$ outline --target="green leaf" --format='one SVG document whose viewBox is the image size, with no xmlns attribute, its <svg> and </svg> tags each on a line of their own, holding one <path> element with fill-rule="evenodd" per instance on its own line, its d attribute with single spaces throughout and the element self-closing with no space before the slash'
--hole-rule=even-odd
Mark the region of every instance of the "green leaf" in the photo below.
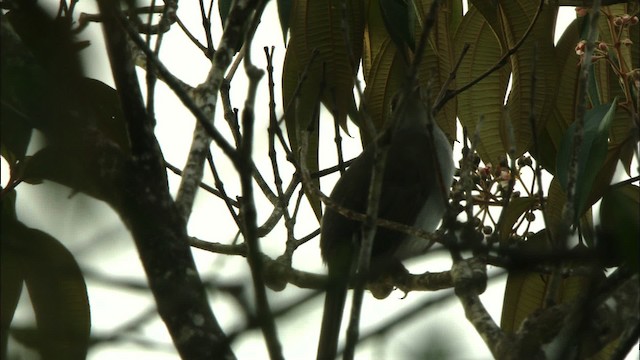
<svg viewBox="0 0 640 360">
<path fill-rule="evenodd" d="M 546 230 L 542 230 L 518 247 L 523 257 L 522 261 L 518 261 L 518 267 L 509 271 L 505 291 L 501 320 L 501 328 L 507 333 L 515 333 L 526 318 L 537 310 L 544 308 L 544 301 L 549 292 L 553 290 L 552 298 L 554 303 L 559 304 L 571 301 L 588 289 L 592 281 L 600 281 L 604 278 L 604 274 L 600 273 L 595 280 L 588 276 L 568 276 L 561 279 L 557 288 L 549 287 L 550 275 L 529 270 L 522 262 L 527 260 L 531 261 L 542 256 L 549 255 L 552 248 L 547 241 Z M 553 336 L 553 330 L 557 331 L 562 324 L 562 319 L 559 319 L 559 323 L 546 325 L 557 325 L 544 329 L 548 333 L 537 334 L 531 336 Z M 565 264 L 569 267 L 573 264 Z"/>
<path fill-rule="evenodd" d="M 399 49 L 404 49 L 407 47 L 413 51 L 415 48 L 415 40 L 414 31 L 416 16 L 414 8 L 412 4 L 413 0 L 378 0 L 380 11 L 386 27 L 387 31 L 390 35 L 392 41 L 397 45 Z"/>
<path fill-rule="evenodd" d="M 312 173 L 318 170 L 318 124 L 315 116 L 318 99 L 329 109 L 342 128 L 346 129 L 347 114 L 353 103 L 353 92 L 354 80 L 361 54 L 364 25 L 362 0 L 351 0 L 347 6 L 350 35 L 345 37 L 343 22 L 343 2 L 336 0 L 302 0 L 294 2 L 291 15 L 290 38 L 283 69 L 283 102 L 285 110 L 285 121 L 289 139 L 294 156 L 298 156 L 299 141 L 298 136 L 298 129 L 305 130 L 311 125 L 313 131 L 310 135 L 307 153 L 307 167 Z M 321 216 L 321 201 L 307 189 L 306 194 L 317 217 Z M 303 75 L 305 79 L 297 96 L 296 91 Z M 318 52 L 315 61 L 311 63 L 313 52 Z M 347 37 L 350 41 L 350 52 L 347 48 Z"/>
<path fill-rule="evenodd" d="M 23 174 L 25 183 L 39 183 L 43 180 L 50 180 L 69 187 L 74 190 L 83 192 L 98 199 L 105 200 L 106 195 L 99 178 L 92 176 L 93 172 L 86 168 L 87 155 L 80 150 L 75 148 L 63 148 L 59 146 L 48 146 L 36 153 L 28 161 Z"/>
<path fill-rule="evenodd" d="M 224 28 L 230 11 L 233 0 L 219 0 L 218 2 L 218 6 L 219 14 L 222 26 Z"/>
<path fill-rule="evenodd" d="M 11 107 L 3 100 L 0 109 L 0 116 L 2 120 L 0 123 L 0 141 L 2 148 L 2 157 L 6 159 L 12 169 L 18 161 L 24 159 L 31 137 L 32 129 L 28 122 L 23 119 L 24 115 L 19 113 L 17 109 Z"/>
<path fill-rule="evenodd" d="M 366 85 L 364 93 L 365 107 L 371 119 L 376 130 L 382 129 L 390 111 L 391 100 L 401 86 L 406 71 L 406 67 L 397 47 L 386 30 L 379 5 L 374 1 L 369 1 L 366 11 L 367 23 L 364 36 L 363 71 Z M 360 129 L 364 145 L 372 140 L 365 129 Z"/>
<path fill-rule="evenodd" d="M 578 166 L 576 175 L 575 194 L 575 220 L 579 218 L 584 210 L 588 198 L 591 192 L 593 183 L 601 168 L 607 155 L 609 127 L 616 111 L 616 101 L 610 104 L 605 104 L 587 111 L 585 115 L 582 142 L 578 151 Z M 569 165 L 576 135 L 576 123 L 573 123 L 564 135 L 558 154 L 557 163 L 557 177 L 565 193 L 567 188 Z"/>
<path fill-rule="evenodd" d="M 381 130 L 390 113 L 391 101 L 400 87 L 404 78 L 406 67 L 396 47 L 388 37 L 379 50 L 374 55 L 372 66 L 369 72 L 366 80 L 367 84 L 364 93 L 366 108 L 368 112 L 376 130 Z M 372 140 L 366 130 L 362 128 L 361 132 L 365 145 Z"/>
<path fill-rule="evenodd" d="M 22 264 L 20 260 L 11 254 L 12 235 L 10 230 L 12 225 L 16 223 L 15 206 L 15 190 L 10 191 L 2 197 L 2 222 L 0 242 L 0 339 L 0 357 L 4 359 L 7 357 L 7 342 L 9 333 L 9 329 L 22 289 L 24 275 L 22 269 Z"/>
<path fill-rule="evenodd" d="M 32 229 L 18 223 L 12 231 L 15 239 L 8 250 L 8 256 L 16 259 L 20 264 L 36 317 L 37 323 L 40 355 L 46 359 L 84 359 L 87 353 L 91 323 L 89 305 L 85 282 L 77 263 L 71 253 L 57 240 L 50 235 L 37 229 Z"/>
<path fill-rule="evenodd" d="M 552 179 L 547 192 L 548 194 L 544 212 L 544 216 L 547 228 L 551 233 L 552 238 L 557 238 L 559 232 L 566 224 L 564 225 L 563 210 L 567 200 L 566 194 L 559 183 L 557 175 Z"/>
<path fill-rule="evenodd" d="M 222 26 L 224 30 L 227 18 L 230 14 L 232 8 L 233 0 L 218 0 L 218 8 Z M 236 53 L 240 50 L 244 42 L 244 37 L 240 37 L 234 47 Z"/>
<path fill-rule="evenodd" d="M 87 111 L 90 112 L 91 119 L 94 119 L 95 125 L 100 132 L 110 140 L 114 141 L 117 145 L 127 153 L 130 153 L 130 146 L 128 133 L 121 107 L 120 100 L 116 90 L 104 83 L 98 80 L 89 78 L 82 78 L 79 83 L 80 89 L 84 94 L 84 99 L 86 99 Z"/>
<path fill-rule="evenodd" d="M 585 18 L 576 18 L 564 31 L 555 48 L 555 62 L 557 66 L 557 92 L 553 110 L 539 136 L 537 154 L 533 148 L 532 153 L 538 162 L 548 171 L 552 174 L 556 174 L 556 162 L 557 154 L 562 138 L 570 124 L 575 120 L 576 89 L 579 69 L 577 65 L 580 58 L 575 54 L 575 47 L 581 38 L 580 31 Z"/>
<path fill-rule="evenodd" d="M 605 243 L 599 245 L 611 254 L 603 254 L 606 256 L 610 255 L 625 262 L 635 271 L 639 271 L 639 261 L 637 255 L 640 251 L 639 241 L 640 237 L 640 187 L 628 184 L 623 186 L 612 187 L 603 197 L 600 209 L 600 221 L 603 235 L 600 239 Z"/>
<path fill-rule="evenodd" d="M 515 156 L 518 157 L 527 152 L 533 143 L 533 137 L 539 134 L 533 134 L 531 120 L 535 121 L 535 127 L 538 131 L 543 128 L 553 109 L 557 88 L 556 70 L 557 66 L 553 57 L 549 55 L 554 53 L 554 32 L 558 6 L 550 4 L 544 6 L 534 26 L 516 53 L 510 58 L 512 73 L 512 86 L 506 106 L 507 112 L 500 127 L 503 144 L 507 146 L 505 150 L 512 146 L 515 148 Z M 512 1 L 500 1 L 500 14 L 505 38 L 509 47 L 514 47 L 518 41 L 524 37 L 536 13 L 539 1 L 535 0 L 514 0 Z M 512 130 L 515 143 L 511 143 L 511 132 Z M 535 87 L 532 80 L 535 75 Z"/>
<path fill-rule="evenodd" d="M 47 359 L 79 359 L 85 357 L 88 349 L 91 320 L 87 290 L 81 271 L 71 253 L 57 240 L 47 233 L 34 229 L 25 229 L 24 240 L 24 250 L 27 255 L 25 266 L 25 280 L 38 325 L 38 330 L 43 341 L 40 353 Z"/>
<path fill-rule="evenodd" d="M 279 19 L 283 35 L 283 40 L 285 45 L 287 42 L 287 36 L 290 25 L 290 18 L 293 0 L 277 0 L 277 3 Z"/>
<path fill-rule="evenodd" d="M 454 89 L 457 85 L 456 79 L 449 79 L 457 60 L 456 53 L 456 45 L 454 41 L 454 37 L 459 24 L 462 20 L 462 13 L 458 6 L 462 6 L 458 0 L 449 0 L 441 3 L 437 15 L 435 26 L 431 29 L 430 35 L 420 67 L 419 72 L 420 85 L 429 90 L 431 103 L 435 102 L 442 88 L 448 82 L 449 89 Z M 436 120 L 439 126 L 451 140 L 457 137 L 457 114 L 458 100 L 456 96 L 447 102 L 436 114 Z M 422 19 L 426 17 L 433 0 L 424 0 L 417 3 L 418 14 Z M 422 34 L 422 26 L 417 26 L 416 31 L 416 39 Z"/>
<path fill-rule="evenodd" d="M 463 126 L 467 128 L 469 135 L 473 139 L 477 129 L 479 142 L 475 144 L 477 150 L 482 160 L 486 163 L 498 164 L 500 158 L 505 152 L 505 146 L 502 141 L 500 130 L 500 125 L 504 114 L 503 105 L 510 72 L 508 65 L 494 72 L 466 91 L 460 94 L 458 100 L 458 115 Z M 503 53 L 495 34 L 480 12 L 473 6 L 465 15 L 455 35 L 456 57 L 460 56 L 464 44 L 469 43 L 471 47 L 462 61 L 456 79 L 458 86 L 462 86 L 475 79 L 496 63 Z M 482 118 L 482 126 L 478 127 L 478 122 Z"/>
<path fill-rule="evenodd" d="M 469 10 L 473 8 L 481 14 L 485 21 L 490 27 L 496 36 L 499 40 L 501 47 L 505 48 L 505 43 L 503 37 L 502 26 L 499 17 L 499 11 L 498 0 L 493 0 L 489 1 L 485 0 L 470 0 L 470 5 Z"/>
<path fill-rule="evenodd" d="M 603 65 L 601 64 L 592 64 L 589 68 L 589 73 L 587 81 L 587 95 L 592 106 L 596 107 L 601 105 L 601 96 L 598 82 L 597 81 L 595 69 L 597 65 Z"/>
</svg>

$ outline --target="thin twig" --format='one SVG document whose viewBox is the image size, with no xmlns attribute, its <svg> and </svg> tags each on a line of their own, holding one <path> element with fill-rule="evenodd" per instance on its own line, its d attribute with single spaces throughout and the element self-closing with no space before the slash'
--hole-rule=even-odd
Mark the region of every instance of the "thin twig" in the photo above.
<svg viewBox="0 0 640 360">
<path fill-rule="evenodd" d="M 274 317 L 271 311 L 266 293 L 263 262 L 257 234 L 257 214 L 252 183 L 254 168 L 251 156 L 253 146 L 255 113 L 254 109 L 257 93 L 258 84 L 264 73 L 251 63 L 251 49 L 247 46 L 244 63 L 247 75 L 249 79 L 248 91 L 242 116 L 242 138 L 240 150 L 241 160 L 236 167 L 239 173 L 243 196 L 241 204 L 243 227 L 243 233 L 248 250 L 247 259 L 251 270 L 253 287 L 255 294 L 257 313 L 257 319 L 265 339 L 270 359 L 284 359 L 280 342 L 278 338 Z M 262 0 L 257 7 L 255 16 L 259 18 L 266 3 Z M 251 39 L 247 37 L 244 44 L 251 44 Z"/>
</svg>

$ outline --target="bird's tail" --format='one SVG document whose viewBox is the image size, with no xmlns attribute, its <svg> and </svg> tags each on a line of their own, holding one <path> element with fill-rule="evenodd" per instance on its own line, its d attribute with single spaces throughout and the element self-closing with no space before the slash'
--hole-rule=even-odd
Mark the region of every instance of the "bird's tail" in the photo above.
<svg viewBox="0 0 640 360">
<path fill-rule="evenodd" d="M 317 355 L 317 360 L 334 360 L 337 353 L 337 348 L 347 291 L 348 285 L 348 276 L 343 272 L 339 272 L 339 274 L 335 274 L 335 268 L 329 266 L 329 280 L 326 293 L 322 323 Z"/>
</svg>

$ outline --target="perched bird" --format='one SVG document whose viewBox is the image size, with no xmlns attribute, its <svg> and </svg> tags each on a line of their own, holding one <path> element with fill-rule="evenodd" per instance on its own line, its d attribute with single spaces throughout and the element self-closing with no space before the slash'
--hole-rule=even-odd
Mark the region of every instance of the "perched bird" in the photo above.
<svg viewBox="0 0 640 360">
<path fill-rule="evenodd" d="M 388 141 L 387 159 L 384 170 L 379 205 L 378 217 L 433 232 L 439 224 L 446 209 L 446 201 L 454 170 L 451 145 L 446 136 L 435 123 L 429 124 L 428 111 L 420 96 L 420 89 L 407 87 L 398 94 L 390 116 L 394 122 L 387 138 L 377 138 L 377 142 Z M 322 221 L 320 245 L 322 258 L 328 267 L 328 280 L 318 352 L 318 360 L 333 360 L 336 356 L 339 333 L 349 280 L 355 269 L 360 242 L 362 223 L 343 216 L 328 207 Z M 367 210 L 367 201 L 374 162 L 375 149 L 372 143 L 355 159 L 336 184 L 330 197 L 339 206 L 364 214 Z M 419 255 L 426 247 L 427 241 L 404 233 L 377 226 L 370 262 L 371 273 L 382 274 L 412 255 Z"/>
</svg>

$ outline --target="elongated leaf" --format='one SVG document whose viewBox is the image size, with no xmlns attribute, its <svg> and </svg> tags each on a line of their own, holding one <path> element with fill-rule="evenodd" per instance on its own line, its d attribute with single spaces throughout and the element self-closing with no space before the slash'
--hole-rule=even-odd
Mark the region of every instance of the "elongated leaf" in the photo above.
<svg viewBox="0 0 640 360">
<path fill-rule="evenodd" d="M 416 17 L 415 9 L 413 7 L 412 0 L 407 1 L 401 0 L 377 0 L 385 26 L 393 42 L 401 49 L 408 48 L 415 51 L 416 37 L 415 39 L 414 29 Z"/>
<path fill-rule="evenodd" d="M 388 39 L 375 55 L 371 69 L 369 74 L 365 91 L 365 98 L 366 108 L 370 115 L 376 130 L 382 129 L 385 121 L 391 112 L 390 107 L 391 101 L 404 81 L 405 69 L 404 63 L 397 51 L 396 46 Z M 372 140 L 365 131 L 360 132 L 365 140 L 365 144 Z"/>
<path fill-rule="evenodd" d="M 509 76 L 509 67 L 505 66 L 488 76 L 466 91 L 460 94 L 458 101 L 458 115 L 463 126 L 467 128 L 471 138 L 478 129 L 479 143 L 475 144 L 479 155 L 485 163 L 499 163 L 499 158 L 506 152 L 500 134 L 500 125 L 503 114 L 503 104 Z M 468 42 L 471 46 L 462 62 L 457 75 L 457 83 L 459 87 L 473 80 L 496 63 L 502 54 L 504 50 L 500 48 L 498 40 L 488 24 L 478 10 L 472 7 L 465 15 L 455 36 L 456 52 L 456 58 L 460 54 L 464 44 Z M 478 120 L 482 118 L 482 126 L 478 128 Z"/>
<path fill-rule="evenodd" d="M 107 195 L 101 185 L 98 178 L 91 176 L 92 172 L 85 167 L 87 159 L 84 154 L 77 148 L 65 148 L 58 146 L 48 146 L 31 156 L 24 171 L 25 182 L 35 184 L 39 183 L 43 180 L 51 180 L 63 185 L 67 186 L 76 191 L 80 191 L 98 199 L 104 200 Z"/>
<path fill-rule="evenodd" d="M 354 78 L 362 51 L 363 27 L 363 5 L 361 1 L 351 0 L 346 3 L 336 0 L 324 0 L 318 1 L 300 0 L 295 2 L 292 9 L 290 31 L 291 38 L 287 50 L 283 72 L 283 102 L 286 110 L 285 117 L 288 136 L 295 155 L 299 144 L 296 129 L 305 129 L 315 121 L 313 117 L 318 99 L 329 109 L 342 127 L 346 129 L 346 117 L 354 102 L 353 95 Z M 317 134 L 311 134 L 309 141 L 307 165 L 311 173 L 318 170 L 317 160 L 318 148 Z M 307 196 L 318 218 L 321 214 L 320 201 L 307 190 Z M 302 76 L 305 80 L 297 97 L 295 91 Z M 311 63 L 313 52 L 318 52 L 315 61 Z M 343 25 L 348 24 L 348 33 Z M 315 125 L 314 132 L 319 128 Z M 345 15 L 348 21 L 343 21 Z"/>
<path fill-rule="evenodd" d="M 3 228 L 3 261 L 6 256 L 19 266 L 28 290 L 37 320 L 37 349 L 44 359 L 82 359 L 86 357 L 90 330 L 90 312 L 85 282 L 77 263 L 69 251 L 57 240 L 50 235 L 39 230 L 26 227 L 16 220 L 8 229 Z M 6 240 L 4 234 L 10 235 Z"/>
<path fill-rule="evenodd" d="M 7 357 L 7 343 L 9 332 L 9 328 L 21 293 L 24 276 L 20 259 L 12 255 L 11 248 L 15 241 L 13 234 L 11 230 L 16 222 L 15 206 L 16 190 L 12 190 L 3 196 L 1 204 L 2 208 L 0 234 L 0 327 L 0 357 L 4 359 Z"/>
<path fill-rule="evenodd" d="M 578 151 L 578 165 L 576 177 L 575 192 L 575 210 L 576 219 L 581 215 L 585 208 L 586 202 L 592 190 L 593 183 L 603 164 L 607 154 L 607 149 L 609 129 L 612 120 L 616 110 L 616 101 L 611 104 L 606 104 L 587 111 L 585 115 L 584 126 L 582 138 L 582 142 Z M 576 137 L 576 123 L 571 125 L 563 138 L 558 154 L 558 160 L 557 177 L 565 192 L 567 188 L 569 165 L 575 137 Z"/>
<path fill-rule="evenodd" d="M 367 16 L 367 24 L 364 35 L 363 70 L 366 84 L 365 91 L 365 108 L 376 130 L 382 129 L 385 121 L 390 113 L 390 107 L 391 101 L 405 79 L 406 66 L 396 44 L 392 40 L 386 29 L 379 6 L 376 1 L 368 1 Z M 372 140 L 365 128 L 361 132 L 364 145 Z"/>
<path fill-rule="evenodd" d="M 287 42 L 287 36 L 290 25 L 290 17 L 292 6 L 293 0 L 277 0 L 278 13 L 282 31 L 283 35 L 283 40 L 286 45 Z"/>
<path fill-rule="evenodd" d="M 506 108 L 509 116 L 503 117 L 505 121 L 501 127 L 501 134 L 504 145 L 515 147 L 515 156 L 517 157 L 528 151 L 533 141 L 533 136 L 539 136 L 532 133 L 531 120 L 535 121 L 536 129 L 543 128 L 553 108 L 556 91 L 556 70 L 557 66 L 552 56 L 547 56 L 554 53 L 554 29 L 558 6 L 549 4 L 544 6 L 542 11 L 536 23 L 519 50 L 510 58 L 512 71 L 512 86 Z M 509 47 L 513 47 L 524 36 L 532 21 L 539 4 L 538 0 L 512 0 L 500 2 L 500 12 L 505 38 Z M 515 144 L 510 144 L 510 131 L 513 131 Z M 533 80 L 535 76 L 535 87 L 533 87 Z"/>
<path fill-rule="evenodd" d="M 493 0 L 489 1 L 485 0 L 470 0 L 470 8 L 472 7 L 481 13 L 485 20 L 492 30 L 503 48 L 506 47 L 506 39 L 505 41 L 500 20 L 498 0 Z"/>
<path fill-rule="evenodd" d="M 557 92 L 553 111 L 542 130 L 538 139 L 538 153 L 532 150 L 537 161 L 548 171 L 555 175 L 557 153 L 563 136 L 569 126 L 575 120 L 576 92 L 579 68 L 578 64 L 579 58 L 575 52 L 575 47 L 581 38 L 580 31 L 584 22 L 584 18 L 576 18 L 567 28 L 559 40 L 555 49 L 555 62 L 558 66 Z"/>
<path fill-rule="evenodd" d="M 559 231 L 564 225 L 563 210 L 567 200 L 566 194 L 562 188 L 557 176 L 554 177 L 549 186 L 546 205 L 544 214 L 547 230 L 551 232 L 552 238 L 557 238 Z"/>
<path fill-rule="evenodd" d="M 437 14 L 436 23 L 431 31 L 430 36 L 419 71 L 420 83 L 429 90 L 431 97 L 430 101 L 434 102 L 446 84 L 457 60 L 456 53 L 456 46 L 454 40 L 456 31 L 462 19 L 461 4 L 459 0 L 449 0 L 441 3 Z M 453 98 L 435 115 L 439 126 L 450 139 L 455 139 L 457 135 L 456 129 L 457 121 L 457 110 L 458 98 Z M 433 0 L 423 0 L 418 7 L 418 12 L 422 19 L 426 17 Z M 448 89 L 454 89 L 457 84 L 454 78 L 448 85 Z M 418 27 L 416 31 L 416 39 L 422 34 L 422 27 Z"/>
<path fill-rule="evenodd" d="M 610 251 L 615 258 L 621 259 L 627 263 L 630 267 L 636 271 L 639 269 L 638 254 L 640 250 L 639 242 L 640 236 L 640 187 L 629 184 L 624 186 L 614 188 L 609 191 L 603 196 L 600 211 L 600 221 L 604 234 L 602 248 Z"/>
<path fill-rule="evenodd" d="M 601 281 L 604 277 L 603 273 L 595 280 L 587 276 L 571 276 L 561 279 L 558 289 L 549 287 L 550 275 L 536 272 L 523 268 L 510 270 L 506 284 L 501 321 L 501 327 L 505 332 L 513 333 L 517 330 L 525 319 L 535 311 L 544 308 L 544 301 L 548 291 L 554 291 L 552 298 L 555 305 L 570 301 L 583 294 L 593 281 Z M 530 254 L 532 258 L 549 253 L 552 248 L 546 240 L 546 230 L 542 230 L 520 246 L 521 251 L 525 254 Z M 546 330 L 550 333 L 541 336 L 553 336 L 553 331 L 558 330 L 562 323 L 562 319 L 558 319 L 558 324 L 548 324 L 557 326 Z"/>
</svg>

